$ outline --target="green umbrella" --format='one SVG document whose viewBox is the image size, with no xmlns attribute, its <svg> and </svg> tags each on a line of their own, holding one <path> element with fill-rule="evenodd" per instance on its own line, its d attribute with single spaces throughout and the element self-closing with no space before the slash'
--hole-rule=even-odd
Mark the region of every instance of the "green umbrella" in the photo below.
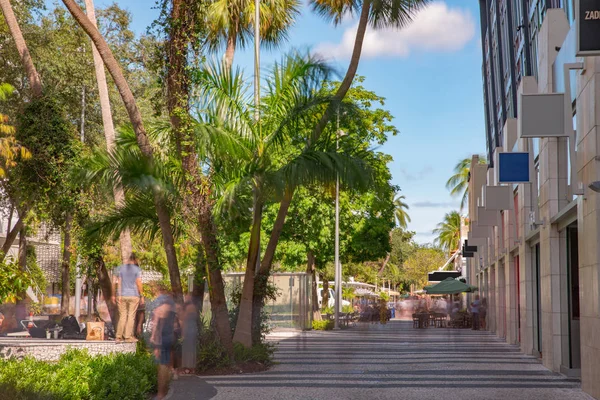
<svg viewBox="0 0 600 400">
<path fill-rule="evenodd" d="M 427 294 L 456 294 L 466 292 L 473 292 L 478 290 L 476 286 L 469 285 L 462 282 L 453 278 L 448 278 L 438 284 L 426 286 L 424 289 Z"/>
</svg>

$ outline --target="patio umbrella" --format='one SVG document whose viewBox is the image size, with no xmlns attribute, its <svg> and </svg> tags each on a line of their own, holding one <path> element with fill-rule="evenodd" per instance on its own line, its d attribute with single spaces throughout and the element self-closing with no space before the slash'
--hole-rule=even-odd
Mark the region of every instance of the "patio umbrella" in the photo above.
<svg viewBox="0 0 600 400">
<path fill-rule="evenodd" d="M 427 294 L 456 294 L 466 292 L 473 292 L 479 289 L 474 286 L 466 284 L 460 281 L 453 278 L 448 278 L 438 284 L 427 286 L 424 289 Z"/>
</svg>

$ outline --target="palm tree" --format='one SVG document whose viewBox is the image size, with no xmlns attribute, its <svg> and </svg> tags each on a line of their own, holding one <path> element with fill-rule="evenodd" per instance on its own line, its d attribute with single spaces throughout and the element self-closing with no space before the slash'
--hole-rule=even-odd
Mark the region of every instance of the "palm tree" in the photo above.
<svg viewBox="0 0 600 400">
<path fill-rule="evenodd" d="M 251 206 L 253 215 L 246 269 L 238 319 L 233 340 L 247 347 L 252 345 L 253 340 L 255 269 L 260 256 L 259 239 L 264 204 L 287 194 L 282 189 L 287 184 L 299 185 L 316 182 L 333 180 L 337 170 L 345 182 L 363 184 L 368 178 L 361 160 L 335 152 L 332 148 L 318 149 L 309 147 L 298 153 L 291 151 L 293 140 L 302 140 L 300 127 L 309 125 L 317 111 L 330 99 L 321 89 L 331 74 L 331 67 L 319 60 L 292 53 L 273 67 L 267 77 L 266 89 L 261 100 L 261 122 L 254 120 L 254 112 L 243 76 L 234 72 L 226 65 L 208 67 L 200 76 L 200 109 L 204 110 L 202 117 L 204 124 L 203 129 L 216 131 L 225 130 L 238 137 L 238 142 L 246 148 L 242 156 L 223 156 L 211 163 L 221 165 L 220 171 L 226 171 L 226 176 L 217 177 L 216 181 L 221 188 L 217 209 L 221 212 L 244 193 L 246 198 L 252 198 Z"/>
<path fill-rule="evenodd" d="M 394 206 L 394 214 L 397 226 L 403 229 L 406 229 L 409 222 L 411 222 L 411 219 L 407 212 L 409 208 L 408 204 L 404 202 L 406 196 L 400 195 L 395 198 L 393 202 Z"/>
<path fill-rule="evenodd" d="M 106 146 L 109 152 L 113 152 L 115 145 L 115 134 L 107 83 L 103 60 L 95 47 L 92 43 L 92 50 L 100 103 L 101 112 L 105 138 L 106 142 Z M 132 251 L 132 245 L 130 231 L 124 230 L 120 235 L 120 245 L 122 262 L 126 263 Z M 88 18 L 94 26 L 97 26 L 93 0 L 85 0 L 85 5 Z M 124 201 L 124 192 L 122 187 L 115 185 L 113 194 L 116 203 L 121 205 Z"/>
<path fill-rule="evenodd" d="M 461 233 L 461 216 L 458 211 L 452 211 L 445 214 L 443 221 L 437 225 L 437 228 L 433 230 L 433 233 L 438 235 L 434 242 L 437 245 L 443 249 L 450 255 L 459 249 Z"/>
<path fill-rule="evenodd" d="M 35 67 L 26 43 L 23 36 L 19 25 L 9 0 L 0 0 L 0 8 L 4 14 L 5 20 L 12 36 L 24 66 L 25 67 L 32 91 L 34 97 L 40 97 L 42 93 L 42 85 L 40 77 Z"/>
<path fill-rule="evenodd" d="M 462 211 L 467 203 L 468 195 L 468 184 L 470 177 L 471 158 L 466 158 L 459 161 L 454 168 L 454 174 L 447 180 L 446 187 L 450 192 L 451 196 L 458 197 L 456 196 L 461 196 L 460 210 Z M 479 165 L 487 165 L 487 158 L 483 155 L 479 155 Z"/>
<path fill-rule="evenodd" d="M 314 11 L 338 25 L 347 13 L 360 13 L 358 26 L 351 57 L 345 76 L 328 106 L 313 129 L 310 139 L 311 143 L 317 141 L 335 112 L 339 109 L 340 105 L 352 84 L 358 68 L 365 34 L 368 25 L 375 29 L 388 27 L 401 28 L 411 22 L 415 14 L 430 2 L 430 0 L 364 0 L 360 1 L 344 0 L 310 0 Z M 270 273 L 276 249 L 295 190 L 294 186 L 289 186 L 286 191 L 286 195 L 282 198 L 280 206 L 258 274 L 266 278 Z M 262 290 L 257 288 L 258 293 Z M 262 281 L 266 281 L 263 277 Z"/>
<path fill-rule="evenodd" d="M 215 52 L 225 47 L 224 61 L 227 68 L 231 68 L 237 46 L 244 48 L 252 38 L 253 32 L 255 3 L 251 0 L 215 0 L 209 5 L 207 13 L 208 46 L 211 51 Z M 295 17 L 299 14 L 300 0 L 274 0 L 261 2 L 260 13 L 260 36 L 261 42 L 268 46 L 275 46 L 287 38 L 288 32 L 293 24 Z"/>
<path fill-rule="evenodd" d="M 98 30 L 74 0 L 64 0 L 62 1 L 78 23 L 92 40 L 113 80 L 118 90 L 124 104 L 136 136 L 137 143 L 142 154 L 151 164 L 154 160 L 154 151 L 148 139 L 142 118 L 134 96 L 125 78 L 122 70 L 107 43 Z M 183 302 L 183 295 L 178 264 L 174 244 L 174 238 L 171 223 L 171 216 L 162 193 L 156 189 L 152 189 L 153 203 L 157 213 L 164 246 L 173 294 L 178 302 Z"/>
</svg>

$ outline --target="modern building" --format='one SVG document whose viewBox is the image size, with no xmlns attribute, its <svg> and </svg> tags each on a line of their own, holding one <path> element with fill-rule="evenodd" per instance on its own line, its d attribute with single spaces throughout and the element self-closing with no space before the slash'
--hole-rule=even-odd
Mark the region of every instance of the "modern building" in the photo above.
<svg viewBox="0 0 600 400">
<path fill-rule="evenodd" d="M 507 342 L 520 345 L 522 352 L 539 357 L 547 368 L 569 376 L 580 377 L 584 391 L 600 400 L 600 195 L 588 186 L 600 180 L 600 56 L 577 57 L 578 27 L 574 0 L 480 0 L 482 64 L 488 165 L 480 165 L 478 156 L 473 156 L 469 186 L 469 227 L 467 246 L 476 246 L 476 251 L 467 260 L 467 276 L 471 284 L 477 285 L 488 302 L 488 327 Z M 525 167 L 517 165 L 523 158 L 505 158 L 506 153 L 525 158 Z M 600 50 L 600 34 L 594 37 Z"/>
</svg>

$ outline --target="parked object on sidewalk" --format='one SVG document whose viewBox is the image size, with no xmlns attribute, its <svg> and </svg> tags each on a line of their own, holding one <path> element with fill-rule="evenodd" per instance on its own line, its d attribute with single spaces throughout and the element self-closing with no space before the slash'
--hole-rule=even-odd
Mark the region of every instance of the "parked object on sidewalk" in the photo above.
<svg viewBox="0 0 600 400">
<path fill-rule="evenodd" d="M 104 334 L 105 324 L 97 318 L 97 321 L 91 322 L 87 322 L 86 327 L 87 333 L 86 340 L 104 340 Z"/>
</svg>

